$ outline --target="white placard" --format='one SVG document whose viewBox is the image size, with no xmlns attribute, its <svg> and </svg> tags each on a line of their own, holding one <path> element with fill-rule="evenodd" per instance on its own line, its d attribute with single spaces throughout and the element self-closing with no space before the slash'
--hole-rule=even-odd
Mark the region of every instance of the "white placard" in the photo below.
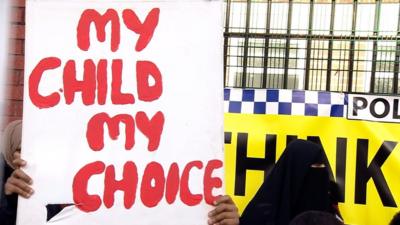
<svg viewBox="0 0 400 225">
<path fill-rule="evenodd" d="M 207 212 L 212 208 L 209 204 L 215 197 L 223 192 L 223 122 L 222 87 L 223 61 L 222 2 L 201 0 L 181 1 L 108 0 L 89 1 L 83 0 L 28 0 L 26 8 L 26 54 L 22 156 L 29 162 L 26 171 L 33 179 L 34 195 L 28 200 L 20 199 L 17 220 L 18 225 L 42 225 L 46 224 L 69 225 L 93 224 L 144 225 L 168 224 L 173 225 L 207 225 Z M 46 222 L 46 205 L 62 205 L 63 210 Z"/>
<path fill-rule="evenodd" d="M 400 98 L 393 96 L 384 96 L 366 95 L 348 94 L 348 111 L 347 115 L 349 119 L 364 120 L 370 121 L 389 122 L 397 123 L 400 122 L 399 105 Z"/>
</svg>

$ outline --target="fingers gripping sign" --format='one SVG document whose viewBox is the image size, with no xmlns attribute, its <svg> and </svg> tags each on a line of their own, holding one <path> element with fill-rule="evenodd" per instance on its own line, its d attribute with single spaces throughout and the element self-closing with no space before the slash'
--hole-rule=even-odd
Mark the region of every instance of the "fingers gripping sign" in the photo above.
<svg viewBox="0 0 400 225">
<path fill-rule="evenodd" d="M 25 166 L 26 166 L 26 161 L 22 159 L 21 160 L 20 152 L 18 151 L 13 154 L 14 158 L 13 162 L 12 162 L 15 168 L 15 169 L 11 175 L 7 180 L 5 184 L 4 189 L 6 195 L 17 194 L 22 196 L 26 198 L 28 198 L 32 195 L 34 191 L 33 190 L 30 186 L 32 184 L 32 180 L 21 168 Z"/>
<path fill-rule="evenodd" d="M 209 216 L 208 224 L 211 225 L 238 225 L 239 223 L 239 215 L 238 210 L 235 204 L 229 195 L 224 195 L 224 196 L 220 196 L 214 203 L 215 209 L 209 212 L 208 216 Z"/>
</svg>

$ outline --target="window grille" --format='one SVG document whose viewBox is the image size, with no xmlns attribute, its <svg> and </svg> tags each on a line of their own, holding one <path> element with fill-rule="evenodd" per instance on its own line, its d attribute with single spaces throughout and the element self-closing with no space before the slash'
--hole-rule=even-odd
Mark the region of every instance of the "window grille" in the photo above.
<svg viewBox="0 0 400 225">
<path fill-rule="evenodd" d="M 376 93 L 399 94 L 398 82 L 400 61 L 400 3 L 396 0 L 226 0 L 225 41 L 225 71 L 224 78 L 226 87 L 259 88 L 274 88 L 335 91 L 353 93 Z"/>
</svg>

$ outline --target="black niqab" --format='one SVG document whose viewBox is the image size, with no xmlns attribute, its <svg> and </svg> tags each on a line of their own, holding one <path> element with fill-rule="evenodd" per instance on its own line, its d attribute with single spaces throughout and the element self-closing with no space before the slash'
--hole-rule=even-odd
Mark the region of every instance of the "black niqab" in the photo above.
<svg viewBox="0 0 400 225">
<path fill-rule="evenodd" d="M 240 225 L 288 225 L 291 219 L 302 212 L 310 210 L 329 211 L 329 196 L 328 191 L 329 179 L 327 167 L 317 168 L 310 167 L 314 164 L 323 164 L 326 157 L 322 149 L 319 145 L 303 140 L 293 140 L 286 148 L 284 152 L 252 200 L 245 209 L 240 219 Z"/>
</svg>

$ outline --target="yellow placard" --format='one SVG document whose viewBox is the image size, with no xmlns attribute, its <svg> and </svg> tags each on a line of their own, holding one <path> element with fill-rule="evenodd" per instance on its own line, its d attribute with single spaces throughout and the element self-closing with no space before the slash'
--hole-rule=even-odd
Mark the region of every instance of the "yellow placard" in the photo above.
<svg viewBox="0 0 400 225">
<path fill-rule="evenodd" d="M 334 176 L 338 178 L 341 169 L 345 171 L 341 176 L 344 180 L 344 201 L 339 203 L 340 210 L 346 224 L 365 225 L 387 225 L 395 213 L 400 209 L 400 125 L 395 123 L 372 122 L 356 120 L 350 120 L 340 117 L 328 117 L 306 116 L 225 113 L 225 154 L 226 184 L 227 194 L 232 196 L 241 213 L 252 198 L 264 180 L 264 170 L 246 169 L 246 178 L 238 177 L 236 173 L 239 164 L 243 165 L 243 159 L 273 159 L 273 153 L 265 155 L 265 152 L 276 152 L 275 162 L 282 153 L 288 140 L 292 138 L 309 139 L 320 141 L 324 149 Z M 243 151 L 244 144 L 243 140 L 247 140 L 247 155 L 238 157 L 238 151 Z M 244 185 L 234 184 L 241 180 L 246 180 Z M 244 189 L 244 196 L 236 194 Z M 238 148 L 238 136 L 241 140 L 240 148 Z M 362 193 L 365 186 L 365 199 Z"/>
</svg>

